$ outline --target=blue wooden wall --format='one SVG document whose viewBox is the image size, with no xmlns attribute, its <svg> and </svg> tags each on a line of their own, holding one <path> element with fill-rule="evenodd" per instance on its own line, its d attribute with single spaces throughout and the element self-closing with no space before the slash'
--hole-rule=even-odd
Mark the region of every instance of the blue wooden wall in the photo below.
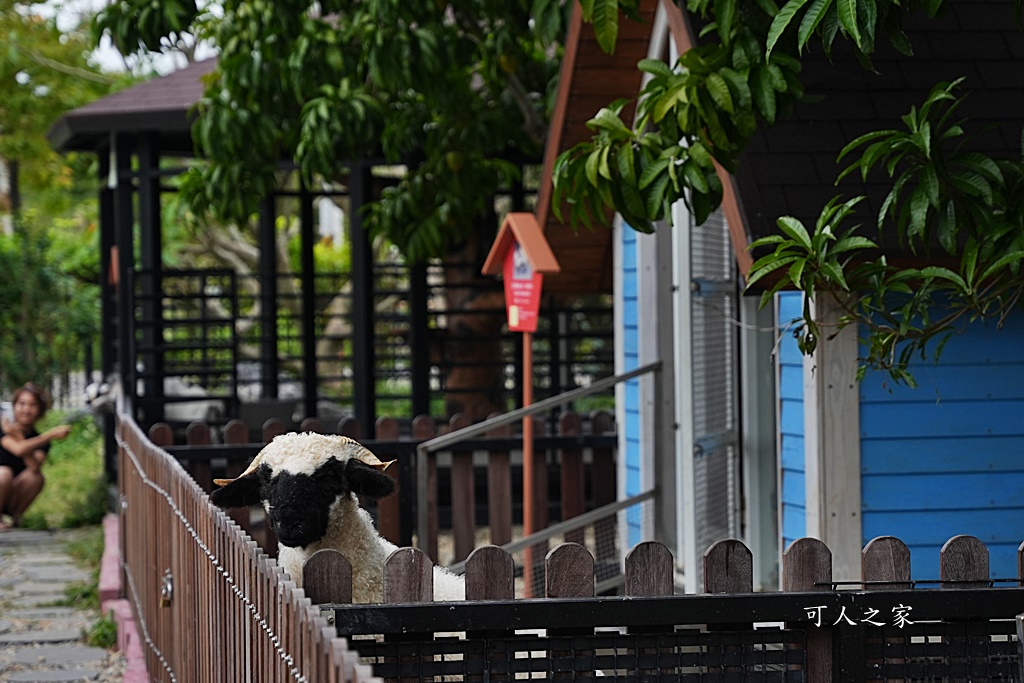
<svg viewBox="0 0 1024 683">
<path fill-rule="evenodd" d="M 624 224 L 620 232 L 620 245 L 622 257 L 622 300 L 621 304 L 622 334 L 621 340 L 625 365 L 619 371 L 624 372 L 640 367 L 640 320 L 639 311 L 642 306 L 638 296 L 638 262 L 637 249 L 638 233 Z M 641 436 L 642 426 L 640 411 L 640 379 L 634 379 L 624 383 L 624 399 L 625 421 L 622 426 L 625 443 L 623 456 L 625 497 L 643 493 L 641 476 L 642 444 Z M 634 507 L 626 512 L 627 534 L 627 546 L 631 547 L 643 540 L 640 510 Z"/>
<path fill-rule="evenodd" d="M 919 387 L 895 386 L 885 373 L 870 371 L 860 385 L 860 418 L 863 542 L 884 534 L 898 537 L 910 547 L 913 579 L 923 581 L 939 578 L 939 551 L 944 542 L 957 534 L 975 535 L 989 546 L 992 577 L 1017 577 L 1017 547 L 1024 539 L 1024 315 L 1015 315 L 1001 331 L 992 322 L 976 323 L 949 340 L 938 362 L 919 360 L 912 369 Z M 784 333 L 780 347 L 780 415 L 783 547 L 805 534 L 804 428 L 801 356 L 791 335 Z M 780 326 L 800 314 L 800 295 L 788 292 L 779 295 Z"/>
<path fill-rule="evenodd" d="M 918 581 L 939 578 L 939 550 L 944 542 L 958 533 L 976 536 L 989 546 L 992 577 L 1017 577 L 1017 547 L 1024 539 L 1024 316 L 1015 315 L 1001 331 L 991 322 L 978 323 L 948 341 L 939 362 L 919 361 L 912 370 L 920 387 L 894 386 L 882 372 L 869 373 L 860 386 L 863 520 L 865 540 L 884 534 L 898 537 L 910 546 L 913 576 Z"/>
<path fill-rule="evenodd" d="M 781 525 L 783 550 L 795 540 L 806 535 L 806 523 L 804 437 L 803 360 L 795 339 L 785 328 L 789 321 L 802 317 L 802 295 L 796 292 L 783 292 L 778 297 L 778 320 L 782 335 L 779 347 L 779 401 L 781 461 Z"/>
</svg>

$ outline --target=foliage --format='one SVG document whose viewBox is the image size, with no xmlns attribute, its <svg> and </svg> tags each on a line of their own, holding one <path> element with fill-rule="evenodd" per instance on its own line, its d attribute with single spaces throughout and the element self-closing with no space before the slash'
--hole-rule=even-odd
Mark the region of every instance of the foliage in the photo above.
<svg viewBox="0 0 1024 683">
<path fill-rule="evenodd" d="M 812 315 L 811 300 L 824 293 L 835 295 L 847 311 L 838 326 L 857 323 L 867 326 L 865 367 L 885 368 L 898 381 L 914 383 L 906 364 L 936 339 L 944 339 L 958 322 L 984 317 L 1004 318 L 1020 300 L 1024 165 L 1019 161 L 996 160 L 967 150 L 963 124 L 955 120 L 957 83 L 938 85 L 923 105 L 902 119 L 907 130 L 878 130 L 854 140 L 839 153 L 840 159 L 859 153 L 842 174 L 884 169 L 893 185 L 876 220 L 880 231 L 889 231 L 909 254 L 944 261 L 924 268 L 901 268 L 879 256 L 875 242 L 844 225 L 862 198 L 834 198 L 822 210 L 812 230 L 791 216 L 778 219 L 779 232 L 753 245 L 775 249 L 755 262 L 747 285 L 770 283 L 762 304 L 783 286 L 792 286 L 808 294 L 797 340 L 803 353 L 812 354 L 823 334 Z M 684 200 L 699 224 L 721 203 L 722 189 L 715 166 L 733 172 L 756 127 L 771 124 L 805 95 L 799 78 L 801 54 L 817 39 L 828 57 L 837 36 L 844 35 L 867 70 L 880 35 L 908 56 L 913 50 L 902 29 L 904 18 L 919 10 L 934 18 L 944 7 L 942 0 L 789 0 L 780 8 L 771 0 L 687 0 L 688 10 L 704 21 L 703 43 L 682 55 L 674 69 L 659 61 L 643 60 L 638 67 L 652 76 L 640 94 L 633 127 L 621 121 L 622 102 L 603 109 L 589 122 L 596 135 L 561 155 L 555 168 L 555 208 L 567 207 L 569 221 L 591 225 L 613 207 L 632 228 L 650 233 L 675 201 Z M 583 3 L 603 45 L 614 40 L 605 2 Z M 1015 3 L 1019 21 L 1022 2 Z"/>
<path fill-rule="evenodd" d="M 943 263 L 919 268 L 895 266 L 878 254 L 876 243 L 839 227 L 862 196 L 840 204 L 838 196 L 824 208 L 812 232 L 792 216 L 777 220 L 781 233 L 757 240 L 751 248 L 774 246 L 774 250 L 753 263 L 747 286 L 773 276 L 774 284 L 762 295 L 762 305 L 783 286 L 792 285 L 806 294 L 804 315 L 795 332 L 801 351 L 812 354 L 822 333 L 811 314 L 810 301 L 828 292 L 846 309 L 839 327 L 856 322 L 868 327 L 866 366 L 886 369 L 895 380 L 915 383 L 906 368 L 915 355 L 924 356 L 929 342 L 946 339 L 960 321 L 991 317 L 1002 321 L 1019 304 L 1024 289 L 1024 146 L 1020 162 L 997 160 L 966 149 L 959 139 L 965 137 L 965 123 L 952 118 L 961 99 L 954 94 L 958 83 L 936 85 L 920 109 L 914 108 L 902 119 L 907 130 L 878 130 L 855 139 L 842 150 L 840 158 L 859 152 L 839 177 L 858 171 L 865 179 L 874 168 L 883 168 L 894 182 L 880 209 L 877 220 L 879 228 L 888 221 L 911 252 L 938 256 Z"/>
<path fill-rule="evenodd" d="M 278 160 L 296 160 L 310 184 L 318 175 L 332 181 L 345 181 L 345 160 L 370 159 L 406 164 L 409 171 L 368 208 L 367 224 L 413 259 L 439 256 L 476 229 L 496 187 L 517 180 L 520 162 L 540 160 L 568 3 L 551 0 L 476 0 L 472 2 L 399 3 L 387 0 L 354 3 L 266 0 L 224 3 L 217 14 L 197 9 L 193 0 L 170 0 L 157 6 L 147 0 L 118 0 L 97 15 L 96 34 L 108 32 L 122 49 L 154 49 L 183 31 L 216 45 L 220 51 L 218 67 L 209 79 L 194 133 L 200 151 L 211 163 L 189 170 L 184 189 L 199 216 L 210 208 L 217 218 L 243 223 L 278 182 L 275 170 Z M 143 22 L 130 21 L 152 7 Z"/>
<path fill-rule="evenodd" d="M 19 180 L 26 194 L 43 193 L 49 201 L 66 203 L 65 196 L 84 167 L 78 159 L 65 160 L 47 143 L 46 132 L 55 120 L 65 112 L 109 92 L 119 84 L 120 79 L 102 74 L 88 62 L 89 38 L 86 33 L 75 29 L 59 31 L 55 19 L 46 19 L 32 12 L 27 5 L 9 0 L 0 0 L 0 80 L 4 95 L 0 110 L 0 163 L 18 162 L 20 167 Z"/>
<path fill-rule="evenodd" d="M 117 623 L 112 611 L 107 614 L 99 617 L 89 626 L 86 634 L 87 642 L 90 646 L 105 649 L 111 649 L 116 645 L 117 637 Z"/>
<path fill-rule="evenodd" d="M 38 529 L 71 528 L 98 524 L 108 509 L 107 483 L 103 474 L 102 447 L 102 434 L 90 417 L 82 416 L 72 421 L 72 431 L 67 439 L 53 443 L 43 470 L 46 477 L 46 486 L 23 516 L 24 527 Z M 69 418 L 55 413 L 46 415 L 44 424 L 51 426 Z"/>
</svg>

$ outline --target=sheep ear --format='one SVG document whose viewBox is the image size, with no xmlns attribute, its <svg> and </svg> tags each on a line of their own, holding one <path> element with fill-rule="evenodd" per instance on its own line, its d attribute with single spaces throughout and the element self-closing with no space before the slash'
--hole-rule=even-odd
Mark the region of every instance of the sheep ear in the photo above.
<svg viewBox="0 0 1024 683">
<path fill-rule="evenodd" d="M 358 459 L 353 458 L 346 461 L 346 479 L 350 490 L 359 495 L 374 499 L 383 498 L 393 493 L 396 488 L 395 481 L 388 475 L 379 469 L 366 464 Z"/>
<path fill-rule="evenodd" d="M 219 480 L 224 482 L 223 487 L 212 491 L 210 495 L 211 501 L 216 505 L 223 508 L 246 507 L 262 504 L 260 493 L 262 478 L 257 471 L 232 480 Z"/>
</svg>

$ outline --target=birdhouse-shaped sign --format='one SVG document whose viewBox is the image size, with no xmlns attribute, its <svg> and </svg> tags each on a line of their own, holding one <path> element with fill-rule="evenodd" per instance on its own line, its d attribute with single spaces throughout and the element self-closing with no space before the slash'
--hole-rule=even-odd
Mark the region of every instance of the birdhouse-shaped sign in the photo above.
<svg viewBox="0 0 1024 683">
<path fill-rule="evenodd" d="M 534 332 L 536 328 L 544 273 L 558 273 L 560 268 L 534 214 L 522 212 L 508 214 L 503 223 L 482 269 L 483 274 L 503 274 L 508 327 L 510 331 Z"/>
</svg>

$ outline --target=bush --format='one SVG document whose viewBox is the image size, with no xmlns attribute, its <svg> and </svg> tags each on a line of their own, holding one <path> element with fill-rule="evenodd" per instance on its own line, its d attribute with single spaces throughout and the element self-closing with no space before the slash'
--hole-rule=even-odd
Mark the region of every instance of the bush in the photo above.
<svg viewBox="0 0 1024 683">
<path fill-rule="evenodd" d="M 107 484 L 103 470 L 102 433 L 90 417 L 82 416 L 72 421 L 73 430 L 67 439 L 53 443 L 43 469 L 47 485 L 25 513 L 22 524 L 27 528 L 38 529 L 72 528 L 99 524 L 108 510 Z M 39 430 L 61 423 L 68 417 L 54 412 L 47 415 Z"/>
</svg>

